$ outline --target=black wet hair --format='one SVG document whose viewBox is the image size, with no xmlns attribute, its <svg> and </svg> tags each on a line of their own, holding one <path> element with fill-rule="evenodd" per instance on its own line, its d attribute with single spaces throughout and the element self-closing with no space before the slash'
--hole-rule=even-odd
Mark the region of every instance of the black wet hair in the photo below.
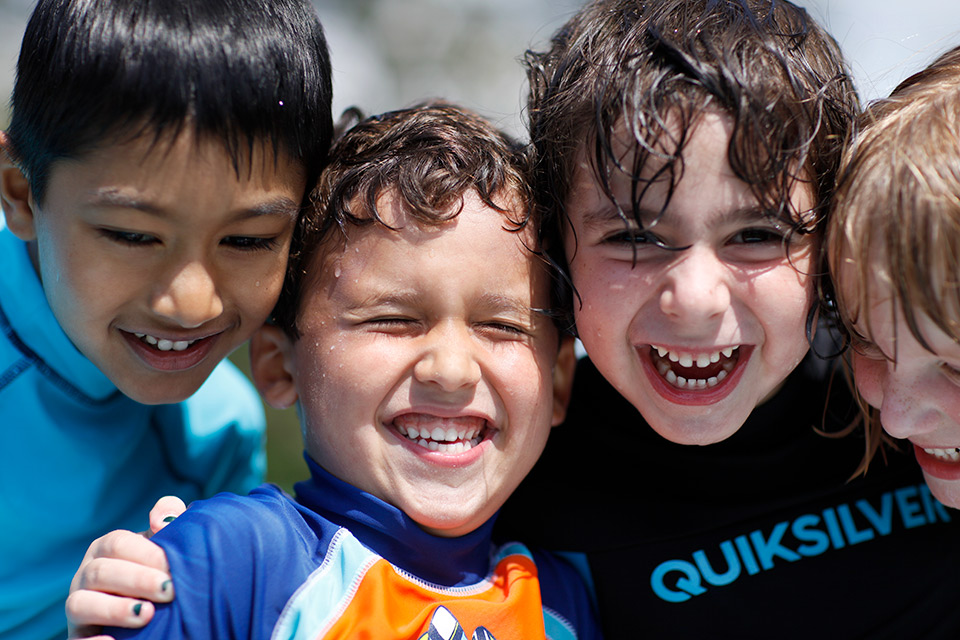
<svg viewBox="0 0 960 640">
<path fill-rule="evenodd" d="M 20 52 L 13 94 L 8 153 L 28 178 L 35 200 L 43 200 L 51 166 L 59 160 L 77 158 L 99 147 L 144 135 L 159 136 L 191 128 L 198 138 L 221 140 L 237 168 L 242 154 L 264 141 L 302 163 L 310 186 L 324 164 L 332 133 L 330 60 L 322 26 L 310 2 L 302 0 L 39 0 L 28 22 Z"/>
</svg>

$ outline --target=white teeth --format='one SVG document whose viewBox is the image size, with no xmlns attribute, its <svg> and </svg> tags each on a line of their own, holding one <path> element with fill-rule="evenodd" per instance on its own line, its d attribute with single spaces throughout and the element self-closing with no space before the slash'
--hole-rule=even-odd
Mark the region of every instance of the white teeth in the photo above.
<svg viewBox="0 0 960 640">
<path fill-rule="evenodd" d="M 134 334 L 137 338 L 161 351 L 184 351 L 197 340 L 179 340 L 175 341 L 167 339 L 161 339 L 147 334 L 134 332 Z"/>
<path fill-rule="evenodd" d="M 672 362 L 678 363 L 681 367 L 690 368 L 694 366 L 700 368 L 705 368 L 720 361 L 721 357 L 730 358 L 739 347 L 729 347 L 718 351 L 698 353 L 676 352 L 657 345 L 651 345 L 651 348 L 655 350 L 661 359 L 666 359 Z"/>
<path fill-rule="evenodd" d="M 946 449 L 936 448 L 924 448 L 925 452 L 941 460 L 955 462 L 960 461 L 960 448 L 950 448 Z"/>
<path fill-rule="evenodd" d="M 435 426 L 431 429 L 420 422 L 436 422 L 436 418 L 425 416 L 405 416 L 394 421 L 397 431 L 410 440 L 427 449 L 444 453 L 459 453 L 467 451 L 480 443 L 480 433 L 485 427 L 483 420 L 469 419 L 478 425 L 471 427 L 458 426 L 452 427 Z M 421 424 L 416 426 L 411 423 Z"/>
</svg>

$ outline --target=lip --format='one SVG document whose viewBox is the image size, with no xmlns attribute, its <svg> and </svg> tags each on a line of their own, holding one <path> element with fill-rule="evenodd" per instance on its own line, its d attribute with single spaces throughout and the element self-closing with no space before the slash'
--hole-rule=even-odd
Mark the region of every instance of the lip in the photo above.
<svg viewBox="0 0 960 640">
<path fill-rule="evenodd" d="M 942 480 L 960 480 L 960 462 L 949 462 L 941 460 L 925 452 L 924 449 L 912 442 L 916 459 L 924 473 Z"/>
<path fill-rule="evenodd" d="M 754 349 L 753 345 L 739 345 L 739 356 L 735 366 L 722 381 L 715 386 L 700 390 L 679 389 L 666 381 L 657 370 L 650 356 L 650 344 L 634 347 L 642 363 L 643 369 L 657 394 L 673 404 L 692 406 L 703 406 L 715 404 L 723 400 L 736 388 L 751 357 Z M 698 353 L 718 351 L 716 347 L 705 348 L 670 348 L 676 351 L 692 353 Z"/>
<path fill-rule="evenodd" d="M 163 372 L 175 372 L 187 370 L 196 366 L 206 359 L 222 334 L 220 332 L 200 338 L 174 337 L 173 340 L 197 340 L 182 351 L 160 351 L 149 346 L 132 333 L 124 330 L 119 330 L 122 336 L 136 356 L 149 367 Z"/>
</svg>

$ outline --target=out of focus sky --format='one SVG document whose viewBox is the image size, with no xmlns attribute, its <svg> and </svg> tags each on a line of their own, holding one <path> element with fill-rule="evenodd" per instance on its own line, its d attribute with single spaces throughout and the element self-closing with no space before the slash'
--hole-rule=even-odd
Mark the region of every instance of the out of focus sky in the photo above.
<svg viewBox="0 0 960 640">
<path fill-rule="evenodd" d="M 542 46 L 552 32 L 580 5 L 580 0 L 313 0 L 327 31 L 335 73 L 335 113 L 354 103 L 369 114 L 406 105 L 426 97 L 445 97 L 481 111 L 515 133 L 522 133 L 521 109 L 525 87 L 519 57 L 526 48 Z M 956 0 L 800 0 L 800 4 L 833 33 L 850 59 L 862 96 L 868 100 L 886 95 L 900 79 L 921 68 L 940 52 L 960 42 L 960 3 Z M 0 0 L 0 128 L 8 122 L 6 108 L 12 85 L 17 52 L 26 18 L 35 0 Z"/>
</svg>

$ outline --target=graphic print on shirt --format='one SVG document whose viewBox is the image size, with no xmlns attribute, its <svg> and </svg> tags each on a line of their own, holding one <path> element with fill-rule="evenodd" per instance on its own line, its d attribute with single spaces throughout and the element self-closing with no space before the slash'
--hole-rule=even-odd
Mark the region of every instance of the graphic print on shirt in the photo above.
<svg viewBox="0 0 960 640">
<path fill-rule="evenodd" d="M 827 508 L 818 513 L 808 513 L 777 524 L 769 531 L 754 530 L 721 542 L 716 549 L 698 549 L 688 558 L 670 559 L 659 564 L 650 575 L 650 587 L 661 600 L 674 603 L 682 603 L 707 592 L 709 588 L 726 586 L 745 576 L 752 576 L 780 565 L 866 542 L 889 535 L 896 530 L 950 522 L 951 516 L 947 509 L 934 498 L 925 483 L 920 483 L 885 492 L 873 500 L 860 499 L 851 505 L 846 503 Z"/>
<path fill-rule="evenodd" d="M 454 615 L 446 607 L 440 606 L 433 614 L 428 632 L 420 636 L 419 640 L 468 640 L 466 633 Z M 497 640 L 488 630 L 481 626 L 477 628 L 469 640 Z"/>
</svg>

